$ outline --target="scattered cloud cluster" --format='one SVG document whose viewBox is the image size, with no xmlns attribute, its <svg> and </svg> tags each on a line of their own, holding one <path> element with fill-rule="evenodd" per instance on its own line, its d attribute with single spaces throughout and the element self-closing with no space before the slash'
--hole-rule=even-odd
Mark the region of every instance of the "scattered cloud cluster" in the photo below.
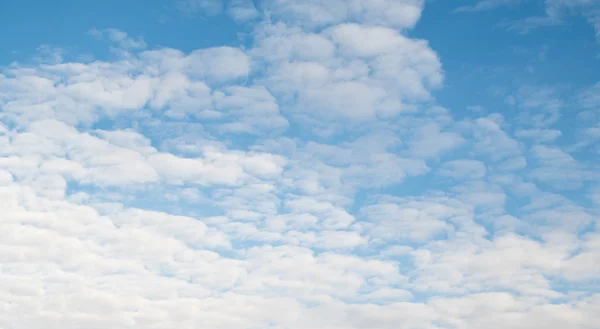
<svg viewBox="0 0 600 329">
<path fill-rule="evenodd" d="M 0 328 L 197 328 L 350 329 L 597 328 L 600 318 L 600 178 L 597 160 L 600 121 L 598 84 L 566 97 L 551 86 L 527 85 L 515 91 L 507 111 L 499 114 L 473 107 L 472 115 L 460 118 L 436 103 L 431 94 L 445 79 L 441 61 L 431 45 L 404 32 L 418 23 L 424 4 L 422 0 L 283 0 L 247 1 L 179 1 L 179 10 L 214 15 L 225 12 L 241 24 L 251 22 L 254 36 L 248 48 L 225 46 L 188 51 L 154 47 L 117 29 L 93 30 L 88 34 L 111 41 L 115 59 L 84 62 L 56 60 L 28 65 L 16 62 L 0 70 Z M 480 11 L 515 2 L 489 0 L 458 11 Z M 566 108 L 577 109 L 577 128 L 559 124 Z M 587 5 L 593 2 L 548 1 L 550 11 Z"/>
</svg>

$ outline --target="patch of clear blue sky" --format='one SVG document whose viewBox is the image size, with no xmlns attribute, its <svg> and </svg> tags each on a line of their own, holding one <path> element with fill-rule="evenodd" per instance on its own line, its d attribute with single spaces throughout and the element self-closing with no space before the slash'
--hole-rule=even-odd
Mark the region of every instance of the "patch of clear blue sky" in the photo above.
<svg viewBox="0 0 600 329">
<path fill-rule="evenodd" d="M 455 112 L 468 106 L 477 105 L 488 107 L 491 112 L 497 112 L 506 107 L 503 96 L 496 92 L 509 93 L 523 84 L 546 85 L 560 85 L 566 88 L 580 88 L 596 83 L 600 74 L 600 46 L 596 43 L 594 29 L 583 17 L 573 16 L 568 18 L 564 25 L 536 29 L 527 34 L 517 34 L 497 25 L 502 22 L 511 21 L 532 16 L 543 15 L 543 3 L 538 1 L 526 2 L 523 5 L 473 13 L 451 13 L 457 6 L 476 2 L 474 1 L 439 1 L 428 2 L 421 20 L 411 34 L 429 41 L 431 46 L 440 56 L 445 72 L 446 83 L 444 87 L 435 93 L 437 101 Z"/>
</svg>

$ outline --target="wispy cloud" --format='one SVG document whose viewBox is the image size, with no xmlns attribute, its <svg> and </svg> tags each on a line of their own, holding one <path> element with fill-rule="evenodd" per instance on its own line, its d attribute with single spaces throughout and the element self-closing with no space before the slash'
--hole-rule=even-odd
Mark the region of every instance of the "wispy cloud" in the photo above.
<svg viewBox="0 0 600 329">
<path fill-rule="evenodd" d="M 525 34 L 539 28 L 555 26 L 564 24 L 566 18 L 572 15 L 581 15 L 586 17 L 595 30 L 597 39 L 600 40 L 599 35 L 600 35 L 599 10 L 600 10 L 598 2 L 594 0 L 547 0 L 544 2 L 543 15 L 526 17 L 522 19 L 502 22 L 498 23 L 498 26 L 521 34 Z M 516 7 L 522 3 L 526 2 L 526 0 L 484 0 L 472 5 L 458 7 L 454 12 L 458 13 L 487 11 L 507 6 Z"/>
<path fill-rule="evenodd" d="M 485 0 L 477 2 L 473 5 L 469 5 L 458 7 L 453 11 L 457 13 L 464 12 L 475 12 L 486 11 L 494 9 L 501 7 L 518 5 L 529 0 Z"/>
</svg>

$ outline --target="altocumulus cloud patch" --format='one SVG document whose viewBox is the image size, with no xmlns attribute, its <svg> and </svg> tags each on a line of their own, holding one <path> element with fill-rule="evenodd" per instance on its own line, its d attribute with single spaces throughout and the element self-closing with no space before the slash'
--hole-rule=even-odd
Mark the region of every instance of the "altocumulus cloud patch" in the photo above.
<svg viewBox="0 0 600 329">
<path fill-rule="evenodd" d="M 448 75 L 435 45 L 413 31 L 426 11 L 422 0 L 295 0 L 233 1 L 183 0 L 168 5 L 171 20 L 225 20 L 240 30 L 240 38 L 201 47 L 163 46 L 124 30 L 89 27 L 80 34 L 109 43 L 99 54 L 65 45 L 42 45 L 36 55 L 4 62 L 0 72 L 0 327 L 9 329 L 66 328 L 362 329 L 593 328 L 600 326 L 600 188 L 599 179 L 600 106 L 598 81 L 568 87 L 530 78 L 487 89 L 463 79 L 492 100 L 483 102 L 476 92 L 454 95 L 469 104 L 454 109 L 435 94 L 460 83 L 451 64 Z M 594 1 L 546 1 L 548 25 L 566 24 L 567 9 L 597 8 Z M 459 8 L 454 15 L 477 15 L 518 1 L 485 1 Z M 534 15 L 513 24 L 534 24 Z M 583 15 L 592 23 L 596 17 L 591 11 Z"/>
</svg>

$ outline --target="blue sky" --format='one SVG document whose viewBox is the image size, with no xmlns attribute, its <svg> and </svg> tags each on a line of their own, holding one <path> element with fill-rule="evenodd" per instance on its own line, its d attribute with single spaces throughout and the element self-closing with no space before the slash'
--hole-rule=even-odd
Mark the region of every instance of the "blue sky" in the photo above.
<svg viewBox="0 0 600 329">
<path fill-rule="evenodd" d="M 600 321 L 600 88 L 600 2 L 593 0 L 488 0 L 455 2 L 440 0 L 266 0 L 64 1 L 5 0 L 0 3 L 0 140 L 0 328 L 170 328 L 385 329 L 570 328 L 595 329 Z"/>
</svg>

